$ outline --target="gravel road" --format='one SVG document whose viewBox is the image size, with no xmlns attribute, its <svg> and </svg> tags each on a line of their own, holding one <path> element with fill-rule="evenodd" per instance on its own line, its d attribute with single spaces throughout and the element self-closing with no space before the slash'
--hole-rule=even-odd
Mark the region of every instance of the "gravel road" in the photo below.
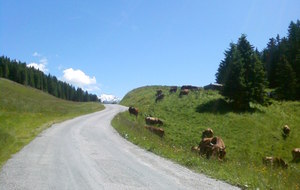
<svg viewBox="0 0 300 190">
<path fill-rule="evenodd" d="M 110 123 L 113 117 L 118 113 L 127 109 L 126 107 L 115 105 L 106 105 L 106 109 L 102 111 L 86 115 L 54 125 L 40 134 L 40 135 L 18 153 L 13 156 L 3 167 L 0 174 L 0 190 L 13 190 L 17 189 L 24 190 L 62 190 L 66 189 L 75 190 L 126 189 L 192 189 L 237 189 L 226 183 L 212 179 L 200 174 L 195 173 L 179 165 L 148 152 L 128 142 L 124 139 L 111 127 Z"/>
</svg>

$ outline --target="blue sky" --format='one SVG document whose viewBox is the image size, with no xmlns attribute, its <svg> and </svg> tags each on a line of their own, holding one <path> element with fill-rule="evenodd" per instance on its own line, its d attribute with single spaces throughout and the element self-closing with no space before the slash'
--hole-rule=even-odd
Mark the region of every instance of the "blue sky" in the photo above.
<svg viewBox="0 0 300 190">
<path fill-rule="evenodd" d="M 177 1 L 157 0 L 145 1 L 138 0 L 104 1 L 81 1 L 53 0 L 49 1 L 31 0 L 22 1 L 10 0 L 0 0 L 0 54 L 25 62 L 72 84 L 81 87 L 99 95 L 105 93 L 122 97 L 129 91 L 135 88 L 146 85 L 180 85 L 189 84 L 202 86 L 215 81 L 215 74 L 220 62 L 224 57 L 224 52 L 229 46 L 229 42 L 236 42 L 242 33 L 246 34 L 251 44 L 261 50 L 265 47 L 269 39 L 277 35 L 286 36 L 289 23 L 300 18 L 300 1 L 278 0 L 261 1 L 257 0 L 247 1 L 199 1 Z"/>
</svg>

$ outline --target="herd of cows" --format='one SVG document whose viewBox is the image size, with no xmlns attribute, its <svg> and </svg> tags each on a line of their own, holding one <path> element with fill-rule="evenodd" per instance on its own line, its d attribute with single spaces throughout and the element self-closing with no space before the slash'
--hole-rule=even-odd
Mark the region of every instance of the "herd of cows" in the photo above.
<svg viewBox="0 0 300 190">
<path fill-rule="evenodd" d="M 264 157 L 263 159 L 263 163 L 268 166 L 272 166 L 286 168 L 288 167 L 288 163 L 281 158 L 279 157 L 275 157 L 272 156 L 268 157 Z M 296 162 L 300 160 L 300 148 L 294 148 L 292 151 L 293 162 Z M 285 125 L 282 129 L 282 135 L 285 140 L 289 135 L 291 130 L 288 126 L 289 125 Z"/>
<path fill-rule="evenodd" d="M 225 158 L 226 153 L 226 149 L 224 141 L 219 137 L 214 135 L 213 129 L 208 128 L 202 132 L 202 138 L 198 146 L 193 146 L 191 149 L 192 152 L 195 152 L 202 156 L 204 156 L 208 159 L 212 157 L 216 158 L 221 161 Z M 157 126 L 162 126 L 163 122 L 161 119 L 153 117 L 146 117 L 145 120 L 146 125 L 145 126 L 146 129 L 159 136 L 162 138 L 165 134 L 164 129 Z M 263 164 L 270 166 L 286 168 L 289 166 L 282 158 L 276 157 L 263 157 Z M 188 95 L 190 91 L 199 90 L 199 88 L 194 86 L 186 85 L 187 86 L 182 86 L 179 95 L 180 98 L 184 95 Z M 294 148 L 292 151 L 293 161 L 296 162 L 300 160 L 300 148 Z M 165 96 L 162 90 L 157 90 L 155 96 L 155 102 L 161 101 Z M 290 132 L 290 128 L 286 125 L 282 128 L 283 133 L 282 134 L 284 138 L 288 137 Z M 129 113 L 138 117 L 139 112 L 138 108 L 132 107 L 128 108 Z M 177 93 L 177 86 L 170 87 L 169 93 Z"/>
</svg>

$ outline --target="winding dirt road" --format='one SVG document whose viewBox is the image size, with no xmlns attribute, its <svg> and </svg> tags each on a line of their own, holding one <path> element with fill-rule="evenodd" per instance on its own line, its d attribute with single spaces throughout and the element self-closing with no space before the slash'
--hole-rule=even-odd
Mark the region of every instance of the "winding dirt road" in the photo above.
<svg viewBox="0 0 300 190">
<path fill-rule="evenodd" d="M 124 139 L 111 127 L 110 123 L 113 117 L 118 113 L 127 109 L 126 107 L 115 105 L 106 105 L 106 109 L 102 111 L 83 116 L 54 125 L 40 134 L 40 135 L 18 153 L 13 156 L 3 167 L 0 174 L 0 190 L 13 190 L 17 189 L 24 190 L 62 190 L 66 189 L 75 190 L 128 189 L 219 189 L 233 189 L 237 188 L 226 183 L 212 179 L 200 174 L 197 174 L 179 165 L 148 152 L 128 142 Z"/>
</svg>

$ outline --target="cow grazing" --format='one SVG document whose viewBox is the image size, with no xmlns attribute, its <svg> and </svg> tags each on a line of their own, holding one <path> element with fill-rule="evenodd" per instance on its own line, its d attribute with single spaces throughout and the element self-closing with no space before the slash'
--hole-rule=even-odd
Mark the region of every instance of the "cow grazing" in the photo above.
<svg viewBox="0 0 300 190">
<path fill-rule="evenodd" d="M 138 112 L 139 112 L 137 108 L 131 107 L 129 107 L 128 111 L 130 112 L 128 113 L 135 115 L 137 117 L 138 116 Z"/>
<path fill-rule="evenodd" d="M 274 157 L 266 157 L 264 158 L 263 159 L 263 164 L 267 166 L 276 167 L 281 167 L 285 169 L 289 166 L 288 165 L 282 158 Z"/>
<path fill-rule="evenodd" d="M 145 126 L 146 130 L 147 128 L 148 130 L 162 138 L 164 135 L 164 129 L 152 126 Z"/>
<path fill-rule="evenodd" d="M 159 94 L 161 95 L 157 96 L 155 102 L 157 102 L 163 99 L 164 98 L 164 94 Z"/>
<path fill-rule="evenodd" d="M 283 134 L 286 136 L 288 136 L 290 132 L 290 127 L 289 129 L 288 125 L 285 125 L 283 128 Z"/>
<path fill-rule="evenodd" d="M 162 94 L 163 94 L 162 90 L 157 90 L 156 93 L 156 97 Z"/>
<path fill-rule="evenodd" d="M 146 117 L 145 120 L 146 124 L 151 125 L 156 125 L 154 124 L 163 125 L 163 121 L 158 118 L 152 117 Z"/>
<path fill-rule="evenodd" d="M 183 95 L 188 95 L 189 93 L 189 89 L 183 89 L 185 90 L 181 90 L 179 96 L 181 97 Z"/>
<path fill-rule="evenodd" d="M 296 148 L 292 150 L 293 161 L 297 162 L 298 161 L 300 160 L 300 148 Z"/>
<path fill-rule="evenodd" d="M 199 90 L 199 88 L 195 86 L 189 85 L 185 85 L 181 87 L 181 90 L 186 90 L 184 89 L 193 90 L 191 91 L 195 90 Z"/>
<path fill-rule="evenodd" d="M 208 128 L 202 132 L 202 139 L 205 138 L 209 138 L 213 137 L 213 133 L 214 134 L 212 129 Z"/>
<path fill-rule="evenodd" d="M 215 137 L 211 138 L 203 138 L 199 144 L 200 150 L 200 155 L 202 155 L 206 154 L 206 156 L 208 159 L 212 156 L 218 158 L 219 160 L 223 160 L 226 154 L 225 145 L 225 144 L 221 138 L 219 137 Z"/>
<path fill-rule="evenodd" d="M 218 157 L 219 160 L 222 160 L 225 156 L 226 154 L 225 147 L 226 149 L 225 144 L 223 141 L 220 137 L 213 137 L 211 141 L 211 143 L 213 147 L 211 150 L 211 155 L 217 157 Z"/>
<path fill-rule="evenodd" d="M 172 86 L 169 91 L 171 93 L 176 93 L 177 91 L 177 86 Z"/>
<path fill-rule="evenodd" d="M 198 147 L 200 148 L 200 152 L 199 153 L 201 156 L 206 155 L 207 155 L 208 158 L 208 154 L 207 154 L 212 147 L 211 142 L 212 138 L 203 138 L 200 142 Z"/>
</svg>

